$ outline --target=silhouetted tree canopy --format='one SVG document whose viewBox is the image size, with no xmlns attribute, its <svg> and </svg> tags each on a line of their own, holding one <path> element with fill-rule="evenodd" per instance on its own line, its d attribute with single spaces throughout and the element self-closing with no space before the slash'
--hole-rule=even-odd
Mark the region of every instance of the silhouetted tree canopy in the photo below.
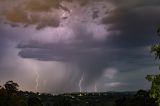
<svg viewBox="0 0 160 106">
<path fill-rule="evenodd" d="M 6 90 L 9 91 L 17 91 L 19 86 L 18 84 L 12 81 L 9 81 L 4 84 Z"/>
</svg>

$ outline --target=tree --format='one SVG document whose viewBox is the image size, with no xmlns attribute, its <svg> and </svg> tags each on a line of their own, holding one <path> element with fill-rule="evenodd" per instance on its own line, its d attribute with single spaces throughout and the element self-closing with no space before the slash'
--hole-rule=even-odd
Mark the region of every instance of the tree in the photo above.
<svg viewBox="0 0 160 106">
<path fill-rule="evenodd" d="M 156 104 L 159 106 L 160 106 L 160 74 L 156 75 L 147 75 L 146 79 L 150 82 L 151 82 L 151 87 L 149 91 L 149 96 L 154 99 L 155 99 Z M 154 44 L 151 48 L 151 53 L 156 57 L 154 58 L 160 60 L 160 43 L 156 43 L 158 44 Z M 158 28 L 157 33 L 159 37 L 160 35 L 160 28 Z M 160 67 L 159 68 L 160 70 Z"/>
<path fill-rule="evenodd" d="M 19 88 L 18 84 L 12 81 L 9 81 L 5 83 L 3 88 L 1 85 L 0 90 L 0 106 L 27 106 L 27 97 L 26 99 L 25 95 L 21 94 L 18 90 L 18 86 Z"/>
<path fill-rule="evenodd" d="M 12 93 L 13 92 L 18 91 L 18 89 L 19 85 L 16 83 L 12 81 L 9 81 L 5 83 L 4 86 L 6 90 Z"/>
</svg>

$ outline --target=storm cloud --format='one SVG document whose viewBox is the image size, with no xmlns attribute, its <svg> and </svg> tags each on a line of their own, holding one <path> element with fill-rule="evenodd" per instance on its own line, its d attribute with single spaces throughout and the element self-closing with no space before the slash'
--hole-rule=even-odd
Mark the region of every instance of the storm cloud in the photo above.
<svg viewBox="0 0 160 106">
<path fill-rule="evenodd" d="M 78 82 L 83 73 L 85 73 L 84 80 L 82 84 L 84 91 L 93 91 L 92 88 L 96 82 L 99 91 L 114 90 L 136 90 L 141 87 L 147 89 L 146 85 L 142 86 L 145 81 L 144 77 L 148 73 L 152 73 L 148 69 L 155 69 L 157 62 L 154 62 L 154 58 L 150 55 L 150 45 L 154 44 L 158 39 L 155 32 L 160 23 L 160 18 L 159 8 L 160 2 L 157 0 L 150 1 L 138 0 L 131 1 L 123 0 L 93 0 L 69 0 L 65 1 L 59 0 L 48 0 L 46 1 L 42 0 L 28 1 L 24 0 L 22 1 L 16 0 L 17 4 L 11 3 L 11 1 L 2 1 L 2 5 L 12 5 L 0 9 L 1 22 L 5 24 L 1 24 L 0 31 L 2 35 L 0 35 L 1 39 L 1 44 L 0 48 L 2 52 L 1 57 L 5 57 L 6 49 L 13 48 L 16 52 L 17 58 L 35 63 L 39 70 L 45 69 L 49 71 L 41 71 L 41 80 L 45 79 L 48 75 L 47 82 L 48 80 L 48 92 L 56 92 L 60 93 L 63 92 L 78 91 Z M 60 75 L 61 78 L 55 77 L 54 82 L 50 73 Z M 62 65 L 56 66 L 52 67 L 52 63 Z M 140 84 L 135 85 L 138 79 L 140 80 Z M 137 80 L 134 78 L 133 73 L 137 76 Z M 69 70 L 65 69 L 68 65 Z M 44 65 L 47 63 L 51 65 Z M 58 67 L 65 67 L 62 69 Z M 9 43 L 13 42 L 10 46 Z M 61 69 L 60 73 L 57 72 Z M 68 79 L 72 76 L 71 80 Z M 43 64 L 45 68 L 42 68 Z M 31 83 L 30 86 L 34 86 Z"/>
</svg>

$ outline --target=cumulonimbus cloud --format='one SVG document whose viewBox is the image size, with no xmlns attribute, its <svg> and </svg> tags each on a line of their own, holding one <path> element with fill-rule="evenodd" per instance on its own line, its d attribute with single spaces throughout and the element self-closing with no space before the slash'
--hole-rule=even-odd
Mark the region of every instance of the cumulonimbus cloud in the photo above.
<svg viewBox="0 0 160 106">
<path fill-rule="evenodd" d="M 37 29 L 46 28 L 41 30 L 35 31 L 36 34 L 31 35 L 26 42 L 18 42 L 17 48 L 19 49 L 19 57 L 24 58 L 35 59 L 41 61 L 58 61 L 62 62 L 73 63 L 77 65 L 80 69 L 80 73 L 85 73 L 85 80 L 82 86 L 88 86 L 104 74 L 104 70 L 108 67 L 113 67 L 117 66 L 119 72 L 123 71 L 123 72 L 132 70 L 136 68 L 152 65 L 151 61 L 146 49 L 144 51 L 143 49 L 154 42 L 152 38 L 153 30 L 159 21 L 159 6 L 152 7 L 148 4 L 141 0 L 141 2 L 135 1 L 131 1 L 134 3 L 130 3 L 130 1 L 124 0 L 120 4 L 120 1 L 102 0 L 103 1 L 95 0 L 96 1 L 90 0 L 86 1 L 82 0 L 68 0 L 69 5 L 62 5 L 61 1 L 55 0 L 47 0 L 47 2 L 43 0 L 37 0 L 33 1 L 29 0 L 26 4 L 22 4 L 27 1 L 20 2 L 17 0 L 18 4 L 13 5 L 9 8 L 1 10 L 1 18 L 6 21 L 13 25 L 17 24 L 21 27 L 21 24 L 25 26 L 35 25 Z M 60 11 L 73 12 L 68 18 L 64 17 L 61 20 L 59 14 Z M 117 71 L 113 70 L 105 73 L 108 79 L 112 79 L 116 75 Z M 116 87 L 122 84 L 123 86 L 123 82 L 116 82 L 111 83 L 107 86 Z M 115 5 L 111 10 L 106 7 L 109 1 Z M 128 7 L 127 4 L 137 4 L 131 7 L 133 8 Z M 71 10 L 67 7 L 72 7 Z M 150 4 L 155 5 L 154 2 Z M 34 6 L 37 2 L 38 5 Z"/>
</svg>

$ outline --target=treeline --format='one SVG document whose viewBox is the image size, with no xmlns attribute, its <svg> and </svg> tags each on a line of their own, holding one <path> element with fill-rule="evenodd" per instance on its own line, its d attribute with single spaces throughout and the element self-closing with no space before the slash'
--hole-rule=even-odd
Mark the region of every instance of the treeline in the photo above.
<svg viewBox="0 0 160 106">
<path fill-rule="evenodd" d="M 3 86 L 0 86 L 0 106 L 73 106 L 67 101 L 66 97 L 62 96 L 63 95 L 59 96 L 54 96 L 50 94 L 45 93 L 39 94 L 41 93 L 37 93 L 25 91 L 19 91 L 19 85 L 16 83 L 12 81 L 10 81 L 6 82 Z M 51 100 L 48 100 L 49 99 Z"/>
<path fill-rule="evenodd" d="M 12 81 L 8 81 L 2 86 L 0 86 L 0 106 L 157 106 L 155 103 L 155 99 L 151 99 L 149 96 L 149 92 L 148 91 L 140 90 L 136 93 L 127 93 L 129 92 L 119 93 L 114 92 L 112 93 L 83 93 L 80 97 L 79 93 L 75 94 L 66 94 L 58 95 L 54 96 L 50 94 L 48 94 L 42 93 L 44 94 L 30 92 L 26 91 L 19 91 L 18 89 L 19 85 L 16 83 Z"/>
</svg>

